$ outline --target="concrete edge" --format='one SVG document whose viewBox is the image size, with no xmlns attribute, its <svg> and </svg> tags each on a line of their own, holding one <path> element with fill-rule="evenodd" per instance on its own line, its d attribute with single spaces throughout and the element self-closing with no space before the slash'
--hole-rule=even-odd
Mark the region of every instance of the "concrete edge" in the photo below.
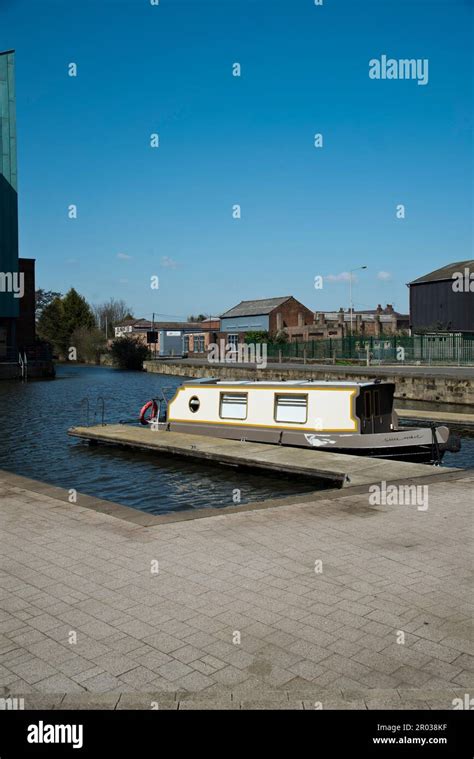
<svg viewBox="0 0 474 759">
<path fill-rule="evenodd" d="M 102 436 L 90 428 L 70 427 L 67 432 L 68 435 L 90 443 L 137 451 L 148 451 L 172 458 L 174 456 L 185 459 L 189 459 L 204 463 L 208 462 L 212 465 L 219 464 L 224 465 L 277 477 L 282 474 L 288 476 L 297 476 L 320 483 L 325 482 L 338 483 L 340 487 L 344 487 L 347 480 L 346 472 L 333 472 L 318 469 L 310 470 L 292 465 L 291 471 L 282 465 L 281 462 L 265 459 L 264 463 L 252 461 L 240 460 L 236 461 L 232 455 L 206 450 L 198 451 L 179 447 L 172 445 L 162 448 L 143 442 L 138 443 L 128 440 L 118 440 Z M 84 430 L 90 430 L 87 434 Z M 209 437 L 209 441 L 215 439 Z"/>
<path fill-rule="evenodd" d="M 192 369 L 204 369 L 212 374 L 221 369 L 243 370 L 249 372 L 254 372 L 257 378 L 265 377 L 265 373 L 274 372 L 300 371 L 306 375 L 311 372 L 320 375 L 324 373 L 332 374 L 344 371 L 348 376 L 356 374 L 387 377 L 393 369 L 400 370 L 400 364 L 371 365 L 368 367 L 364 364 L 358 365 L 313 363 L 309 361 L 305 364 L 301 360 L 301 364 L 292 366 L 291 361 L 283 362 L 291 365 L 282 367 L 276 360 L 269 360 L 265 368 L 249 363 L 235 363 L 229 364 L 220 362 L 212 364 L 211 368 L 209 362 L 193 359 L 191 364 L 185 359 L 175 359 L 144 360 L 144 371 L 149 371 L 147 367 L 161 366 Z M 451 365 L 439 365 L 432 366 L 430 371 L 422 371 L 430 368 L 425 365 L 404 364 L 403 367 L 408 378 L 416 377 L 465 381 L 474 379 L 474 366 L 468 365 L 460 367 L 460 371 L 455 375 L 443 371 L 443 369 L 452 369 Z M 160 372 L 153 369 L 149 373 L 160 373 L 172 376 L 181 376 L 196 379 L 192 376 L 176 374 L 166 371 Z"/>
<path fill-rule="evenodd" d="M 180 522 L 268 509 L 281 506 L 313 504 L 318 501 L 336 500 L 369 492 L 370 483 L 345 489 L 333 488 L 319 490 L 297 495 L 270 499 L 233 506 L 217 508 L 208 508 L 158 515 L 150 514 L 131 507 L 77 492 L 77 501 L 72 504 L 132 523 L 139 527 L 149 527 Z M 0 482 L 17 488 L 49 497 L 63 503 L 69 504 L 69 490 L 0 469 Z M 474 477 L 474 469 L 447 471 L 443 474 L 431 475 L 416 478 L 416 484 L 429 484 Z M 402 479 L 390 481 L 391 485 L 413 484 L 411 480 Z"/>
<path fill-rule="evenodd" d="M 304 709 L 311 710 L 324 708 L 334 710 L 354 709 L 358 710 L 377 709 L 407 709 L 449 711 L 453 709 L 453 698 L 463 694 L 463 687 L 428 690 L 423 688 L 346 690 L 322 688 L 308 681 L 290 689 L 276 689 L 258 688 L 249 693 L 238 688 L 234 690 L 213 687 L 197 692 L 169 691 L 156 691 L 130 692 L 116 691 L 101 693 L 47 693 L 29 692 L 22 694 L 15 694 L 15 698 L 21 700 L 21 709 L 26 711 L 50 709 L 63 711 L 90 710 L 187 710 L 191 709 L 202 710 Z"/>
</svg>

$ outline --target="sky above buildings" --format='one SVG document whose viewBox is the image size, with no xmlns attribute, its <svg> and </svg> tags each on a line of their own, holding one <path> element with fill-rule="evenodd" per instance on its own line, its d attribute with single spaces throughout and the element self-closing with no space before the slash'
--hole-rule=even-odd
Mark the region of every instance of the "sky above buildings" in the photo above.
<svg viewBox="0 0 474 759">
<path fill-rule="evenodd" d="M 148 0 L 0 0 L 0 50 L 15 48 L 18 137 L 20 255 L 37 258 L 37 287 L 65 292 L 72 285 L 94 303 L 113 297 L 124 299 L 138 316 L 184 317 L 193 312 L 220 313 L 244 299 L 292 295 L 314 310 L 349 306 L 348 271 L 364 264 L 369 268 L 356 274 L 353 298 L 356 309 L 391 303 L 402 312 L 408 308 L 407 282 L 448 263 L 472 257 L 472 1 L 466 0 L 324 0 L 322 7 L 307 0 L 162 0 L 156 7 Z M 428 80 L 369 78 L 369 60 L 386 58 L 428 60 Z M 323 147 L 314 147 L 314 134 L 323 134 Z M 151 134 L 159 134 L 159 148 L 150 147 Z M 77 205 L 77 219 L 68 218 L 69 206 Z M 324 277 L 323 289 L 313 287 L 316 276 Z M 241 64 L 241 77 L 232 76 L 235 62 Z M 77 64 L 77 77 L 69 76 L 69 64 Z M 233 218 L 233 207 L 239 204 L 242 218 Z"/>
</svg>

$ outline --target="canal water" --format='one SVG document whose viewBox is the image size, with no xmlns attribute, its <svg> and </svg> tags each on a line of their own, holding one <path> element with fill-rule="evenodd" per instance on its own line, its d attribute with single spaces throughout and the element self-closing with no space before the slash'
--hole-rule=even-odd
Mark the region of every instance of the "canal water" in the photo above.
<svg viewBox="0 0 474 759">
<path fill-rule="evenodd" d="M 223 508 L 245 503 L 315 491 L 317 484 L 245 472 L 229 467 L 209 466 L 168 457 L 104 446 L 91 446 L 67 435 L 68 427 L 86 423 L 85 397 L 89 399 L 89 421 L 93 424 L 97 397 L 104 398 L 105 422 L 136 421 L 141 406 L 152 397 L 160 395 L 160 387 L 168 387 L 168 392 L 182 383 L 183 378 L 140 372 L 128 372 L 105 367 L 58 365 L 56 380 L 25 382 L 0 381 L 0 468 L 28 477 L 156 514 L 207 507 Z M 101 422 L 102 404 L 97 404 L 97 423 Z"/>
<path fill-rule="evenodd" d="M 155 514 L 207 507 L 224 508 L 239 503 L 245 503 L 315 491 L 318 486 L 313 483 L 240 471 L 229 467 L 209 466 L 178 459 L 99 445 L 92 447 L 67 435 L 68 427 L 86 423 L 85 397 L 89 399 L 89 422 L 93 423 L 97 397 L 104 398 L 106 422 L 135 421 L 144 402 L 160 394 L 160 387 L 168 388 L 168 394 L 184 380 L 180 377 L 124 371 L 103 367 L 58 365 L 56 380 L 28 382 L 0 382 L 0 468 L 38 480 L 113 501 Z M 460 455 L 447 454 L 443 462 L 448 466 L 474 467 L 474 438 L 466 438 Z M 102 406 L 98 403 L 96 421 L 101 422 Z"/>
</svg>

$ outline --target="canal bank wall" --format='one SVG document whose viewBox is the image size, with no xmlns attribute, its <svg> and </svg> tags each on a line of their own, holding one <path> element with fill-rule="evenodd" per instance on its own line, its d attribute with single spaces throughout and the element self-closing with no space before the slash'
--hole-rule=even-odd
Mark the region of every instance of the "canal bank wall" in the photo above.
<svg viewBox="0 0 474 759">
<path fill-rule="evenodd" d="M 321 380 L 365 382 L 376 377 L 388 382 L 394 382 L 396 387 L 395 394 L 396 399 L 461 405 L 474 408 L 474 376 L 470 377 L 468 372 L 461 371 L 457 374 L 444 374 L 442 367 L 415 373 L 410 367 L 404 367 L 403 374 L 398 366 L 392 373 L 389 366 L 382 369 L 376 367 L 360 368 L 342 366 L 324 367 L 314 365 L 297 367 L 292 366 L 286 367 L 269 365 L 265 368 L 256 369 L 254 365 L 216 364 L 194 362 L 162 360 L 164 361 L 144 361 L 144 369 L 148 372 L 154 372 L 167 375 L 197 378 L 214 377 L 221 379 L 284 380 Z"/>
<path fill-rule="evenodd" d="M 40 361 L 38 362 L 32 362 L 28 363 L 28 379 L 37 379 L 54 378 L 55 372 L 54 363 L 51 361 Z M 0 363 L 0 380 L 22 379 L 21 366 L 15 362 L 6 362 L 4 363 Z"/>
</svg>

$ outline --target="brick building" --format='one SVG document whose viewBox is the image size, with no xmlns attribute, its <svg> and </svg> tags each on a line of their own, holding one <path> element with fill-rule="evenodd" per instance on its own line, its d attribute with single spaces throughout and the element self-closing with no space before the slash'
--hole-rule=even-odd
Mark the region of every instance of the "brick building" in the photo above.
<svg viewBox="0 0 474 759">
<path fill-rule="evenodd" d="M 117 338 L 128 335 L 147 345 L 153 355 L 159 357 L 180 356 L 184 355 L 195 356 L 201 356 L 206 355 L 209 344 L 216 341 L 220 325 L 220 320 L 212 317 L 199 322 L 154 322 L 144 319 L 128 319 L 115 327 L 115 337 Z M 151 338 L 156 335 L 156 342 Z"/>
<path fill-rule="evenodd" d="M 314 313 L 292 296 L 281 297 L 246 301 L 242 301 L 236 306 L 221 315 L 221 325 L 218 337 L 225 340 L 228 345 L 236 345 L 240 342 L 244 342 L 247 332 L 261 331 L 268 332 L 270 339 L 283 332 L 287 332 L 293 328 L 303 329 L 307 325 L 313 324 Z"/>
<path fill-rule="evenodd" d="M 384 309 L 380 304 L 374 310 L 352 311 L 352 334 L 378 337 L 382 335 L 396 335 L 409 330 L 409 316 L 395 311 L 392 305 L 388 303 Z M 332 338 L 338 339 L 351 334 L 351 314 L 349 309 L 340 308 L 337 312 L 314 312 L 314 323 L 306 326 L 302 329 L 296 328 L 288 330 L 290 341 L 307 341 Z"/>
</svg>

